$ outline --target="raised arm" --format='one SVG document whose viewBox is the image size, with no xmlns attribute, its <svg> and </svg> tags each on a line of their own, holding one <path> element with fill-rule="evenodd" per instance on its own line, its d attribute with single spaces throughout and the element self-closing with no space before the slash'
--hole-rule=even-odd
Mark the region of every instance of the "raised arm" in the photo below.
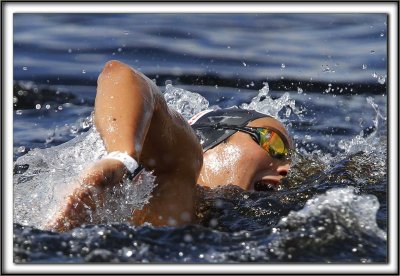
<svg viewBox="0 0 400 276">
<path fill-rule="evenodd" d="M 126 152 L 133 157 L 139 162 L 144 142 L 156 104 L 154 93 L 158 93 L 157 92 L 149 79 L 124 64 L 117 61 L 110 61 L 105 66 L 98 79 L 98 85 L 95 103 L 94 123 L 104 142 L 108 152 L 117 151 L 121 151 Z"/>
<path fill-rule="evenodd" d="M 107 152 L 123 152 L 131 156 L 148 170 L 153 172 L 156 177 L 157 186 L 149 203 L 141 210 L 135 210 L 130 221 L 136 224 L 150 222 L 156 225 L 176 225 L 193 222 L 195 209 L 195 186 L 202 164 L 202 149 L 190 127 L 180 114 L 168 108 L 163 96 L 154 83 L 141 73 L 118 61 L 110 61 L 105 66 L 98 79 L 98 85 L 95 106 L 94 123 L 104 142 Z M 83 211 L 86 205 L 95 210 L 97 202 L 93 201 L 92 193 L 102 194 L 104 188 L 118 184 L 122 179 L 126 171 L 125 165 L 116 160 L 104 159 L 95 163 L 83 172 L 80 178 L 82 185 L 68 198 L 66 206 L 62 209 L 56 221 L 50 228 L 58 230 L 67 230 L 86 222 L 88 218 Z M 66 227 L 65 220 L 69 221 Z"/>
</svg>

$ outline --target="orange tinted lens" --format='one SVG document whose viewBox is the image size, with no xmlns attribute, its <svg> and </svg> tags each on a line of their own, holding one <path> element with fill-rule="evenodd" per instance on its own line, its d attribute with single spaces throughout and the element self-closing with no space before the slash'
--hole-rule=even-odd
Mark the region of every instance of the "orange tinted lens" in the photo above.
<svg viewBox="0 0 400 276">
<path fill-rule="evenodd" d="M 263 148 L 273 156 L 273 157 L 287 154 L 287 149 L 282 139 L 279 134 L 271 130 L 267 129 L 259 129 L 259 133 L 261 134 L 261 139 L 260 143 Z"/>
</svg>

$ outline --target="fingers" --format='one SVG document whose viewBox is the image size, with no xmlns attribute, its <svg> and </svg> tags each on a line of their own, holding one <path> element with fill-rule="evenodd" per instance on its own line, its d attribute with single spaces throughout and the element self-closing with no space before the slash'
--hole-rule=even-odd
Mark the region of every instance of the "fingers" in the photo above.
<svg viewBox="0 0 400 276">
<path fill-rule="evenodd" d="M 101 206 L 104 201 L 104 193 L 99 189 L 93 186 L 88 186 L 84 187 L 80 187 L 71 195 L 67 197 L 65 205 L 63 207 L 59 212 L 53 222 L 49 223 L 46 228 L 49 229 L 62 232 L 70 230 L 83 224 L 95 223 L 94 219 L 97 208 Z"/>
</svg>

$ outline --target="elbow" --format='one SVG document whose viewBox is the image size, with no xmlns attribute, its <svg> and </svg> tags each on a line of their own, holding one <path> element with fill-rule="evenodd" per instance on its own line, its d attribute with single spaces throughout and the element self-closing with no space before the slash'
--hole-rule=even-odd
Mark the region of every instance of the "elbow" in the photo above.
<svg viewBox="0 0 400 276">
<path fill-rule="evenodd" d="M 128 93 L 134 93 L 135 97 L 139 96 L 149 105 L 154 108 L 155 102 L 154 91 L 154 83 L 140 72 L 134 69 L 128 65 L 124 63 L 117 60 L 109 60 L 104 66 L 99 76 L 97 81 L 98 87 L 105 87 L 104 83 L 109 85 L 107 87 L 111 87 L 110 83 L 114 83 L 113 84 L 115 88 L 118 86 L 130 87 L 129 91 L 126 91 L 127 89 L 113 89 L 101 90 L 107 93 L 113 93 L 125 91 Z"/>
</svg>

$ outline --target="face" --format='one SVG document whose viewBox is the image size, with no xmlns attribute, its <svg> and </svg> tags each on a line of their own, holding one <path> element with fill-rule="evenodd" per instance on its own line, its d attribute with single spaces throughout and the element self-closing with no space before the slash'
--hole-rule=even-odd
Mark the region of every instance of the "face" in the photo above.
<svg viewBox="0 0 400 276">
<path fill-rule="evenodd" d="M 290 161 L 271 157 L 260 145 L 253 140 L 249 134 L 238 131 L 225 142 L 207 151 L 204 155 L 203 165 L 199 179 L 198 184 L 214 188 L 218 186 L 231 184 L 239 186 L 246 190 L 267 190 L 278 185 L 283 177 L 287 175 L 290 165 Z M 288 141 L 292 141 L 284 125 L 274 118 L 266 117 L 249 122 L 248 126 L 266 128 L 270 127 L 276 129 L 282 133 Z"/>
</svg>

